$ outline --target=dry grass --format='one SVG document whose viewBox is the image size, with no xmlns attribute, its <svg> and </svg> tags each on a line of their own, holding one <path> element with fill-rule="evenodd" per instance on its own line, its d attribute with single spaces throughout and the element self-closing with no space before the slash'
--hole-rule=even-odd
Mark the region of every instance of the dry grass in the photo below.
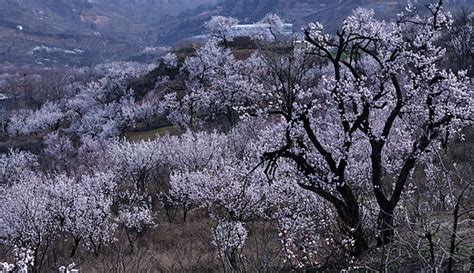
<svg viewBox="0 0 474 273">
<path fill-rule="evenodd" d="M 110 272 L 114 273 L 149 272 L 221 272 L 222 266 L 216 255 L 215 248 L 212 243 L 212 228 L 215 224 L 204 209 L 195 209 L 189 212 L 186 222 L 183 222 L 182 213 L 171 223 L 168 222 L 163 210 L 161 208 L 156 216 L 157 227 L 147 231 L 141 239 L 136 243 L 135 251 L 131 253 L 124 234 L 118 234 L 116 242 L 104 249 L 100 256 L 96 257 L 83 249 L 74 261 L 78 264 L 80 269 L 84 272 Z M 255 221 L 248 224 L 249 234 L 245 251 L 245 267 L 248 272 L 282 272 L 284 267 L 281 252 L 281 248 L 276 227 L 273 223 L 266 221 Z"/>
<path fill-rule="evenodd" d="M 162 210 L 157 216 L 155 228 L 148 230 L 136 244 L 134 253 L 131 252 L 124 234 L 119 234 L 117 242 L 110 246 L 98 257 L 96 257 L 83 251 L 79 257 L 80 261 L 76 261 L 84 272 L 160 272 L 216 272 L 217 268 L 211 236 L 211 229 L 212 223 L 204 210 L 198 209 L 189 213 L 186 224 L 181 218 L 177 218 L 172 224 L 168 222 Z"/>
</svg>

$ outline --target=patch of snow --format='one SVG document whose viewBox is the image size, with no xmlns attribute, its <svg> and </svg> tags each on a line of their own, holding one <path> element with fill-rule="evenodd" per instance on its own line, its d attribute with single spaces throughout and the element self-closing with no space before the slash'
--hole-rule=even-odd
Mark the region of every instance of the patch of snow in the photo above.
<svg viewBox="0 0 474 273">
<path fill-rule="evenodd" d="M 33 48 L 26 54 L 30 55 L 34 55 L 36 53 L 42 53 L 40 52 L 46 53 L 50 53 L 48 54 L 55 53 L 61 53 L 73 55 L 80 54 L 84 52 L 83 50 L 76 48 L 72 50 L 63 49 L 55 47 L 49 47 L 44 45 L 40 45 Z"/>
</svg>

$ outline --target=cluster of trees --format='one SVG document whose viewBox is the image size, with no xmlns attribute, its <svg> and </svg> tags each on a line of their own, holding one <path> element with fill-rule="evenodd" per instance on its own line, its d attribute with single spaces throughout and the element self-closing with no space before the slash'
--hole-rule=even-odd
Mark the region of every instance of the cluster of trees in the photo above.
<svg viewBox="0 0 474 273">
<path fill-rule="evenodd" d="M 410 6 L 392 22 L 378 21 L 371 10 L 357 9 L 345 19 L 335 35 L 326 33 L 320 23 L 309 24 L 304 30 L 305 47 L 276 35 L 259 35 L 258 49 L 247 57 L 237 58 L 231 47 L 233 18 L 216 17 L 206 24 L 211 39 L 191 56 L 184 59 L 169 53 L 160 64 L 178 72 L 178 76 L 160 78 L 156 86 L 165 93 L 159 101 L 145 100 L 136 102 L 132 91 L 127 89 L 127 82 L 145 71 L 135 66 L 127 67 L 108 66 L 105 76 L 82 87 L 77 93 L 58 102 L 45 104 L 40 110 L 12 115 L 8 128 L 12 134 L 44 134 L 43 154 L 14 151 L 0 157 L 1 194 L 0 201 L 0 240 L 18 253 L 13 269 L 27 267 L 40 271 L 47 251 L 60 245 L 69 250 L 69 258 L 74 258 L 80 247 L 100 255 L 102 247 L 125 233 L 130 253 L 137 249 L 137 241 L 158 226 L 158 206 L 172 222 L 175 209 L 181 210 L 184 220 L 191 210 L 205 210 L 211 221 L 212 242 L 223 271 L 271 270 L 273 252 L 263 249 L 257 267 L 250 267 L 245 250 L 255 222 L 269 223 L 277 233 L 278 256 L 283 257 L 287 268 L 300 269 L 375 269 L 386 272 L 408 265 L 412 270 L 452 271 L 468 261 L 472 245 L 467 218 L 472 210 L 472 174 L 452 162 L 445 153 L 448 143 L 463 138 L 463 129 L 472 125 L 474 97 L 471 80 L 465 70 L 454 71 L 441 67 L 446 51 L 440 38 L 453 35 L 450 45 L 456 45 L 456 32 L 449 32 L 454 19 L 443 10 L 441 1 L 428 6 L 429 15 L 421 16 Z M 181 129 L 182 134 L 160 136 L 154 140 L 135 142 L 117 139 L 124 129 L 157 116 L 165 117 Z M 282 19 L 270 14 L 264 20 L 276 34 Z"/>
<path fill-rule="evenodd" d="M 97 136 L 107 138 L 119 136 L 125 128 L 133 126 L 135 122 L 146 120 L 155 115 L 154 109 L 150 102 L 136 103 L 133 90 L 127 88 L 130 81 L 149 71 L 152 67 L 131 63 L 113 63 L 96 67 L 94 73 L 99 79 L 84 83 L 76 82 L 62 98 L 45 103 L 38 110 L 22 109 L 13 112 L 9 118 L 7 125 L 7 131 L 14 135 L 36 135 L 61 128 L 69 134 Z"/>
<path fill-rule="evenodd" d="M 234 127 L 236 123 L 232 116 L 246 117 L 246 120 L 264 119 L 263 126 L 251 131 L 267 133 L 256 138 L 258 150 L 252 161 L 243 151 L 237 163 L 225 163 L 210 175 L 221 181 L 233 179 L 221 177 L 226 166 L 246 165 L 264 167 L 264 172 L 273 186 L 279 178 L 286 183 L 293 183 L 316 196 L 318 207 L 331 207 L 318 215 L 339 220 L 339 233 L 349 254 L 356 257 L 373 248 L 373 241 L 384 249 L 395 241 L 396 227 L 406 220 L 410 224 L 412 219 L 399 219 L 402 208 L 409 212 L 413 202 L 428 202 L 431 209 L 461 202 L 470 182 L 458 177 L 460 193 L 453 192 L 452 170 L 435 171 L 434 159 L 451 139 L 461 136 L 461 129 L 472 124 L 472 85 L 466 71 L 453 72 L 439 67 L 447 50 L 440 45 L 440 38 L 446 34 L 453 22 L 452 16 L 442 11 L 442 2 L 428 6 L 430 17 L 418 16 L 411 5 L 393 22 L 376 21 L 373 11 L 358 9 L 345 20 L 336 35 L 325 33 L 322 24 L 312 23 L 303 31 L 309 48 L 299 49 L 284 43 L 263 48 L 245 60 L 236 60 L 231 50 L 226 47 L 228 37 L 222 24 L 233 20 L 217 20 L 220 27 L 210 28 L 214 37 L 183 65 L 191 83 L 180 103 L 168 103 L 168 107 L 179 106 L 170 111 L 170 116 L 188 114 L 185 119 L 190 130 L 199 130 L 194 117 L 210 120 L 223 115 L 228 118 L 230 127 Z M 432 231 L 418 232 L 421 239 L 427 239 L 432 254 L 425 266 L 433 269 L 444 267 L 443 260 L 453 263 L 454 253 L 433 254 Z M 317 264 L 312 247 L 319 244 L 311 240 L 306 246 L 304 240 L 296 242 L 301 253 L 290 252 L 300 266 Z M 177 181 L 194 182 L 205 193 L 202 174 L 189 173 Z M 449 45 L 456 45 L 456 34 L 470 36 L 469 26 L 463 32 L 457 28 Z M 311 219 L 308 229 L 318 229 L 318 219 Z M 423 169 L 429 176 L 421 178 L 414 174 Z M 246 175 L 240 183 L 248 184 Z M 231 171 L 229 177 L 239 177 Z M 245 170 L 245 166 L 239 166 L 237 170 Z M 175 181 L 173 176 L 170 183 L 173 187 Z M 281 177 L 281 170 L 288 176 Z M 449 188 L 450 196 L 444 194 Z M 332 233 L 328 240 L 335 239 Z"/>
</svg>

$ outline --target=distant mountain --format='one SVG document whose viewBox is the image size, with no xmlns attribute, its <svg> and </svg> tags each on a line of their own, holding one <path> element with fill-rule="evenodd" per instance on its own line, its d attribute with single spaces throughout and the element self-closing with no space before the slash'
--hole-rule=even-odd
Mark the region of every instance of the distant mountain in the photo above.
<svg viewBox="0 0 474 273">
<path fill-rule="evenodd" d="M 72 65 L 85 65 L 106 61 L 128 59 L 132 56 L 140 55 L 145 48 L 173 45 L 183 39 L 202 33 L 202 24 L 214 15 L 226 15 L 236 17 L 243 22 L 256 22 L 269 12 L 277 13 L 287 21 L 295 24 L 298 29 L 311 21 L 321 21 L 331 28 L 335 28 L 338 22 L 358 6 L 362 6 L 374 9 L 380 17 L 391 17 L 406 4 L 406 0 L 232 0 L 0 0 L 0 64 L 35 63 L 41 65 L 67 64 Z M 474 0 L 444 0 L 448 8 L 458 8 L 464 5 L 474 7 Z M 424 0 L 411 0 L 416 4 L 421 6 L 432 1 Z"/>
<path fill-rule="evenodd" d="M 255 22 L 270 12 L 276 13 L 288 21 L 294 23 L 298 26 L 302 26 L 311 21 L 320 21 L 328 25 L 333 25 L 348 15 L 354 9 L 361 6 L 367 8 L 374 9 L 378 17 L 390 18 L 403 9 L 409 0 L 224 0 L 221 6 L 223 10 L 219 13 L 234 16 L 246 22 Z M 474 6 L 474 0 L 445 0 L 444 3 L 446 8 L 453 9 L 463 6 Z M 427 4 L 432 3 L 437 0 L 412 0 L 411 2 L 417 6 L 421 7 Z"/>
<path fill-rule="evenodd" d="M 156 36 L 151 35 L 157 30 L 150 29 L 150 25 L 156 26 L 163 16 L 173 17 L 188 9 L 194 9 L 201 5 L 215 4 L 217 0 L 0 0 L 0 64 L 35 63 L 41 65 L 67 64 L 72 65 L 86 65 L 106 61 L 125 59 L 133 55 L 139 54 L 147 46 L 155 46 Z"/>
<path fill-rule="evenodd" d="M 57 63 L 66 63 L 80 65 L 86 64 L 89 59 L 105 59 L 110 55 L 123 51 L 128 47 L 128 43 L 116 40 L 113 36 L 100 34 L 102 21 L 115 24 L 118 28 L 129 24 L 126 18 L 111 12 L 105 12 L 86 1 L 70 0 L 57 1 L 53 0 L 24 0 L 20 1 L 8 0 L 0 0 L 0 57 L 1 63 L 36 63 L 50 65 Z"/>
<path fill-rule="evenodd" d="M 181 13 L 179 16 L 165 17 L 156 25 L 152 27 L 153 31 L 153 37 L 156 37 L 155 42 L 167 44 L 172 43 L 184 38 L 203 33 L 202 24 L 214 15 L 223 15 L 237 17 L 241 22 L 248 23 L 257 22 L 269 13 L 275 13 L 281 16 L 285 21 L 294 23 L 296 30 L 300 29 L 308 23 L 314 21 L 319 21 L 323 23 L 329 31 L 335 30 L 341 21 L 356 8 L 360 6 L 372 9 L 374 9 L 378 17 L 385 19 L 391 19 L 406 6 L 408 0 L 222 0 L 212 8 L 198 9 Z M 474 0 L 444 0 L 445 7 L 449 9 L 454 10 L 463 6 L 474 8 Z M 410 1 L 421 8 L 429 3 L 433 3 L 434 0 L 413 0 Z"/>
</svg>

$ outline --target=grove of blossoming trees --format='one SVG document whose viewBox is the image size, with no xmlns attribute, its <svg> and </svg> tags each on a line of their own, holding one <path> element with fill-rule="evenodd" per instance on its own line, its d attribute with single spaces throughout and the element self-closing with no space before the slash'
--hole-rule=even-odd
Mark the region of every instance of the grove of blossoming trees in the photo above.
<svg viewBox="0 0 474 273">
<path fill-rule="evenodd" d="M 472 103 L 473 96 L 465 70 L 457 73 L 438 68 L 437 63 L 442 57 L 444 50 L 435 44 L 437 34 L 451 23 L 450 17 L 441 10 L 441 3 L 429 5 L 430 17 L 421 18 L 408 8 L 406 14 L 400 14 L 396 22 L 390 23 L 375 21 L 373 12 L 359 9 L 344 21 L 342 28 L 334 38 L 324 33 L 321 25 L 312 24 L 305 31 L 307 39 L 321 57 L 327 59 L 332 71 L 322 77 L 321 95 L 332 98 L 328 104 L 315 100 L 301 107 L 296 115 L 288 116 L 288 131 L 304 129 L 302 136 L 307 138 L 319 158 L 318 163 L 314 165 L 306 160 L 304 155 L 308 153 L 308 144 L 296 145 L 291 136 L 286 140 L 286 147 L 266 155 L 272 160 L 277 156 L 290 157 L 303 168 L 311 180 L 309 188 L 333 203 L 350 228 L 355 230 L 356 252 L 366 247 L 361 236 L 357 235 L 359 228 L 358 210 L 360 206 L 354 198 L 353 192 L 361 183 L 372 186 L 373 194 L 379 207 L 379 224 L 381 243 L 389 243 L 393 235 L 393 215 L 415 164 L 425 153 L 438 149 L 442 140 L 456 135 L 462 127 L 471 123 L 473 114 Z M 327 169 L 325 176 L 314 175 L 314 170 Z M 321 123 L 326 123 L 324 133 L 318 128 Z M 327 109 L 324 118 L 320 114 L 321 107 Z M 330 190 L 323 189 L 322 184 L 330 185 Z M 392 184 L 389 189 L 383 189 L 386 183 Z M 342 56 L 344 52 L 350 52 L 346 59 Z M 330 52 L 329 47 L 335 47 L 335 52 Z M 334 115 L 326 115 L 330 110 Z"/>
<path fill-rule="evenodd" d="M 59 108 L 59 105 L 55 103 L 45 103 L 39 110 L 35 111 L 29 111 L 25 110 L 12 116 L 9 121 L 8 130 L 15 134 L 30 134 L 42 132 L 48 130 L 56 130 L 59 126 L 64 116 L 64 115 Z"/>
<path fill-rule="evenodd" d="M 266 140 L 274 145 L 261 153 L 266 174 L 272 180 L 285 161 L 290 161 L 299 177 L 296 182 L 300 187 L 313 193 L 333 207 L 341 222 L 341 232 L 351 240 L 351 254 L 358 256 L 370 247 L 364 221 L 375 223 L 378 245 L 386 245 L 393 241 L 396 212 L 418 164 L 422 165 L 448 141 L 461 135 L 461 129 L 473 123 L 473 90 L 466 71 L 453 72 L 439 67 L 445 51 L 436 41 L 450 26 L 453 19 L 444 11 L 440 2 L 428 6 L 429 16 L 421 17 L 411 5 L 393 22 L 378 21 L 371 10 L 358 9 L 342 23 L 341 29 L 334 35 L 326 34 L 321 23 L 311 24 L 304 30 L 309 49 L 280 54 L 263 50 L 247 60 L 259 59 L 258 63 L 262 65 L 242 89 L 234 88 L 240 95 L 252 100 L 252 107 L 248 108 L 235 104 L 232 109 L 251 116 L 262 115 L 268 119 L 268 126 L 274 126 L 272 138 Z M 223 48 L 220 54 L 218 41 L 210 40 L 197 54 L 200 61 L 185 63 L 186 69 L 200 80 L 206 79 L 206 73 L 217 75 L 212 63 L 219 69 L 225 66 L 224 57 L 233 64 L 232 55 Z M 218 81 L 206 80 L 203 90 L 195 98 L 196 105 L 219 101 L 217 97 L 211 97 L 215 88 L 231 89 L 222 82 L 227 77 L 219 76 Z M 178 181 L 205 181 L 201 174 L 191 174 Z M 221 176 L 225 166 L 235 166 L 235 163 L 225 163 L 217 168 Z M 234 71 L 232 78 L 238 77 Z"/>
<path fill-rule="evenodd" d="M 106 65 L 102 65 L 95 68 L 98 79 L 79 85 L 75 93 L 65 97 L 56 102 L 47 102 L 39 109 L 35 111 L 29 110 L 19 110 L 13 113 L 9 119 L 7 127 L 7 131 L 13 135 L 32 135 L 57 130 L 62 126 L 68 126 L 65 130 L 71 134 L 99 136 L 105 138 L 112 138 L 120 135 L 124 128 L 132 126 L 138 121 L 146 120 L 153 116 L 155 110 L 151 109 L 147 103 L 135 103 L 134 92 L 127 87 L 130 81 L 149 71 L 149 67 L 133 63 L 113 63 Z"/>
<path fill-rule="evenodd" d="M 365 269 L 386 272 L 397 270 L 453 272 L 462 268 L 473 242 L 469 232 L 469 216 L 472 211 L 472 171 L 454 158 L 449 147 L 460 144 L 472 125 L 474 114 L 474 91 L 467 71 L 454 71 L 444 68 L 446 46 L 459 47 L 459 28 L 451 32 L 452 18 L 440 1 L 427 7 L 427 14 L 421 16 L 411 4 L 391 22 L 377 20 L 373 11 L 359 8 L 344 20 L 337 33 L 326 33 L 321 23 L 312 23 L 303 29 L 304 42 L 279 38 L 283 20 L 272 13 L 259 22 L 270 26 L 270 31 L 254 37 L 258 46 L 242 58 L 232 47 L 234 18 L 215 16 L 205 25 L 210 40 L 190 54 L 168 53 L 159 64 L 171 75 L 160 75 L 146 96 L 130 89 L 130 82 L 150 72 L 150 68 L 132 63 L 103 65 L 96 68 L 97 76 L 60 100 L 46 103 L 36 110 L 23 110 L 12 114 L 7 125 L 9 136 L 36 139 L 42 144 L 39 153 L 11 149 L 0 157 L 0 253 L 8 272 L 26 269 L 41 273 L 74 262 L 94 270 L 125 272 L 148 271 L 153 269 L 179 271 L 176 267 L 163 268 L 165 252 L 197 225 L 204 229 L 200 243 L 208 245 L 212 257 L 205 266 L 199 255 L 194 270 L 229 272 Z M 134 140 L 125 133 L 138 127 L 136 134 L 163 119 L 176 126 L 147 140 Z M 442 37 L 455 37 L 443 45 Z M 193 271 L 180 263 L 182 271 Z M 137 260 L 129 264 L 123 261 L 128 258 Z"/>
</svg>

